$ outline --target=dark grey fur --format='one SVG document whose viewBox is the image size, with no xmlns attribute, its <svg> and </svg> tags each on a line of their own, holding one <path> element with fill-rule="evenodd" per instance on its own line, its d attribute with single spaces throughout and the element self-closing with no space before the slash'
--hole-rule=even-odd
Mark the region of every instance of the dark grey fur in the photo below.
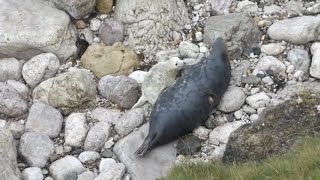
<svg viewBox="0 0 320 180">
<path fill-rule="evenodd" d="M 218 38 L 213 45 L 207 58 L 203 58 L 200 62 L 184 70 L 182 77 L 177 80 L 175 84 L 165 90 L 159 97 L 151 109 L 149 133 L 142 145 L 135 153 L 139 156 L 143 156 L 156 147 L 163 145 L 172 141 L 191 132 L 206 121 L 214 109 L 218 104 L 223 95 L 227 89 L 230 81 L 230 64 L 227 56 L 225 43 L 222 38 Z"/>
</svg>

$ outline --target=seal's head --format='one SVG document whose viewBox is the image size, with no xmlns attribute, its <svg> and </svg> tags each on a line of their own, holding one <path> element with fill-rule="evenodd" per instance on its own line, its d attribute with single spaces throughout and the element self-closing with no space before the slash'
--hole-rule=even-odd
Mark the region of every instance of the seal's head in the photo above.
<svg viewBox="0 0 320 180">
<path fill-rule="evenodd" d="M 168 63 L 169 63 L 171 67 L 175 67 L 175 69 L 179 70 L 185 68 L 183 67 L 187 64 L 185 62 L 177 57 L 174 57 L 170 59 L 169 58 Z"/>
</svg>

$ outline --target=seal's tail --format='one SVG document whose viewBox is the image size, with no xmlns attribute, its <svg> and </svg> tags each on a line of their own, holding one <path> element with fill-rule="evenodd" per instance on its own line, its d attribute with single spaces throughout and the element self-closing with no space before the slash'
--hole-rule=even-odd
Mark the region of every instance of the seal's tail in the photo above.
<svg viewBox="0 0 320 180">
<path fill-rule="evenodd" d="M 136 150 L 135 154 L 139 157 L 141 157 L 147 154 L 151 149 L 151 147 L 154 141 L 155 137 L 155 135 L 150 136 L 149 134 L 146 139 L 144 141 L 142 145 Z"/>
</svg>

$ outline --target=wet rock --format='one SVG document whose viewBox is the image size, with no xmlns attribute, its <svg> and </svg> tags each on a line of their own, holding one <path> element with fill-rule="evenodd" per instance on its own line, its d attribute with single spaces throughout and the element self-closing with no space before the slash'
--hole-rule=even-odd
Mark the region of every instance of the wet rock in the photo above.
<svg viewBox="0 0 320 180">
<path fill-rule="evenodd" d="M 233 162 L 260 161 L 268 158 L 273 155 L 281 154 L 287 152 L 297 141 L 301 137 L 311 135 L 319 134 L 319 129 L 317 128 L 320 124 L 318 111 L 315 107 L 319 101 L 319 94 L 314 94 L 309 91 L 298 91 L 299 97 L 293 95 L 290 100 L 275 106 L 267 107 L 260 115 L 259 119 L 255 122 L 244 126 L 233 132 L 229 139 L 223 159 L 223 161 L 228 163 Z M 298 92 L 296 88 L 294 92 Z M 298 102 L 297 99 L 301 99 Z"/>
<path fill-rule="evenodd" d="M 123 42 L 124 38 L 124 26 L 121 22 L 109 19 L 105 19 L 99 29 L 99 36 L 104 43 L 109 46 L 114 44 L 116 42 Z"/>
<path fill-rule="evenodd" d="M 12 87 L 21 95 L 23 99 L 26 99 L 28 95 L 29 91 L 29 89 L 26 85 L 21 82 L 14 80 L 9 80 L 5 82 Z"/>
<path fill-rule="evenodd" d="M 53 0 L 51 1 L 55 2 L 58 7 L 63 9 L 67 11 L 70 15 L 76 19 L 79 19 L 90 13 L 94 10 L 96 4 L 96 0 Z"/>
<path fill-rule="evenodd" d="M 247 97 L 246 99 L 246 103 L 250 105 L 252 107 L 256 109 L 267 106 L 270 102 L 270 98 L 268 96 L 265 92 L 261 92 L 256 94 L 255 94 Z"/>
<path fill-rule="evenodd" d="M 205 43 L 211 46 L 217 37 L 222 37 L 226 42 L 227 47 L 230 60 L 231 59 L 235 59 L 241 56 L 241 54 L 249 55 L 253 48 L 258 46 L 259 41 L 262 34 L 255 23 L 250 16 L 246 13 L 232 13 L 232 14 L 217 16 L 213 16 L 206 19 L 203 37 Z M 219 24 L 219 26 L 216 25 Z"/>
<path fill-rule="evenodd" d="M 58 136 L 61 130 L 63 121 L 63 117 L 61 113 L 56 109 L 49 105 L 41 103 L 34 103 L 31 107 L 29 111 L 29 114 L 27 120 L 26 127 L 26 131 L 31 131 L 46 134 L 50 137 L 53 138 L 59 137 Z"/>
<path fill-rule="evenodd" d="M 43 81 L 52 77 L 57 73 L 60 64 L 58 59 L 57 56 L 51 53 L 43 53 L 45 54 L 40 54 L 36 56 L 35 56 L 25 63 L 23 67 L 22 72 L 23 77 L 28 85 L 32 87 L 34 87 Z"/>
<path fill-rule="evenodd" d="M 312 61 L 310 69 L 310 75 L 318 79 L 320 79 L 320 43 L 316 43 L 312 44 L 311 48 L 311 52 L 313 56 L 312 57 Z"/>
<path fill-rule="evenodd" d="M 275 74 L 277 74 L 283 71 L 285 71 L 286 67 L 283 63 L 276 58 L 272 56 L 263 56 L 258 63 L 255 68 L 253 72 L 254 75 L 257 75 L 260 70 L 264 71 L 264 72 L 272 70 L 271 71 Z"/>
<path fill-rule="evenodd" d="M 22 66 L 20 62 L 17 59 L 13 58 L 3 58 L 5 59 L 0 59 L 0 83 L 1 81 L 3 82 L 9 80 L 19 80 L 21 77 Z M 1 49 L 0 51 L 0 58 L 1 56 Z"/>
<path fill-rule="evenodd" d="M 144 121 L 144 110 L 140 108 L 135 108 L 126 112 L 121 118 L 116 121 L 115 125 L 115 129 L 118 134 L 122 137 L 123 137 L 129 134 L 130 133 Z"/>
<path fill-rule="evenodd" d="M 116 123 L 119 118 L 120 118 L 121 114 L 121 112 L 119 110 L 115 109 L 107 109 L 100 107 L 99 107 L 95 109 L 91 112 L 91 117 L 94 119 L 96 119 L 101 122 L 106 122 L 112 124 Z"/>
<path fill-rule="evenodd" d="M 26 113 L 27 109 L 27 103 L 16 90 L 12 87 L 6 84 L 7 83 L 0 82 L 0 113 L 10 117 L 16 117 Z"/>
<path fill-rule="evenodd" d="M 226 112 L 226 113 L 235 111 L 239 109 L 244 104 L 246 97 L 245 93 L 243 92 L 241 88 L 233 86 L 230 86 L 225 93 L 222 98 L 218 106 L 217 107 L 219 111 Z"/>
<path fill-rule="evenodd" d="M 99 82 L 98 89 L 100 94 L 107 99 L 123 108 L 127 109 L 132 107 L 137 101 L 139 97 L 139 93 L 140 91 L 139 87 L 139 83 L 136 81 L 123 75 L 119 76 L 115 76 L 107 75 L 102 78 Z"/>
<path fill-rule="evenodd" d="M 285 46 L 280 43 L 268 43 L 270 44 L 265 44 L 261 46 L 261 52 L 267 55 L 271 55 L 272 56 L 281 54 L 286 48 L 286 46 Z"/>
<path fill-rule="evenodd" d="M 150 152 L 146 157 L 142 158 L 138 158 L 134 153 L 142 143 L 145 137 L 147 136 L 149 124 L 147 123 L 137 130 L 133 132 L 117 142 L 114 148 L 114 152 L 122 163 L 126 166 L 128 172 L 133 180 L 148 179 L 155 179 L 167 174 L 175 161 L 176 157 L 176 150 L 173 146 L 173 142 L 157 148 Z"/>
<path fill-rule="evenodd" d="M 85 171 L 85 169 L 81 163 L 78 159 L 72 156 L 67 156 L 54 162 L 50 165 L 49 170 L 52 177 L 56 180 L 76 179 L 78 175 Z"/>
<path fill-rule="evenodd" d="M 87 102 L 91 102 L 96 100 L 96 96 L 97 92 L 96 88 L 96 84 L 91 75 L 89 71 L 82 69 L 70 68 L 68 72 L 60 74 L 57 77 L 51 78 L 41 83 L 34 89 L 33 94 L 33 100 L 42 102 L 50 105 L 54 107 L 67 108 L 73 108 L 85 105 Z"/>
<path fill-rule="evenodd" d="M 320 40 L 320 32 L 317 31 L 318 27 L 320 23 L 320 15 L 316 16 L 306 16 L 298 17 L 290 19 L 281 20 L 273 24 L 269 27 L 267 32 L 270 37 L 271 38 L 275 40 L 282 40 L 295 44 L 305 44 L 311 41 L 313 41 Z M 303 26 L 300 25 L 303 24 Z"/>
<path fill-rule="evenodd" d="M 4 17 L 0 24 L 2 28 L 0 32 L 5 38 L 1 38 L 0 43 L 0 57 L 14 57 L 20 59 L 30 59 L 36 55 L 46 52 L 50 52 L 56 54 L 60 60 L 64 61 L 73 54 L 75 53 L 76 49 L 75 43 L 76 39 L 74 35 L 74 30 L 70 25 L 70 19 L 65 12 L 51 6 L 48 1 L 28 0 L 22 2 L 18 0 L 7 1 L 5 0 L 1 0 L 0 16 Z"/>
<path fill-rule="evenodd" d="M 130 0 L 130 6 L 128 6 L 129 0 L 118 0 L 117 3 L 114 14 L 115 19 L 121 22 L 123 22 L 126 30 L 124 35 L 128 36 L 128 43 L 131 48 L 134 48 L 135 51 L 140 51 L 148 57 L 150 56 L 154 56 L 157 49 L 167 49 L 168 45 L 169 45 L 168 41 L 162 40 L 163 39 L 173 40 L 172 36 L 173 32 L 178 32 L 184 28 L 184 25 L 190 22 L 188 15 L 187 9 L 183 0 L 155 1 L 154 0 L 151 4 L 149 0 Z M 137 7 L 139 7 L 139 13 L 137 14 L 131 12 L 135 12 Z M 161 15 L 165 13 L 165 16 Z"/>
<path fill-rule="evenodd" d="M 192 155 L 200 151 L 201 147 L 201 143 L 199 138 L 193 135 L 188 135 L 178 140 L 177 146 L 177 150 L 178 154 L 185 155 Z"/>
<path fill-rule="evenodd" d="M 14 140 L 12 135 L 9 130 L 4 129 L 0 129 L 0 167 L 1 171 L 0 172 L 0 176 L 2 180 L 19 180 L 21 179 L 20 174 L 21 176 L 17 163 L 17 154 L 16 143 Z"/>
<path fill-rule="evenodd" d="M 47 135 L 39 133 L 31 132 L 25 132 L 27 133 L 23 134 L 20 140 L 19 151 L 19 153 L 28 165 L 30 166 L 42 168 L 45 166 L 50 155 L 54 154 L 54 144 L 52 140 Z"/>
<path fill-rule="evenodd" d="M 134 68 L 139 66 L 139 62 L 137 54 L 132 50 L 128 48 L 118 41 L 111 46 L 107 46 L 103 44 L 96 44 L 90 45 L 86 51 L 81 58 L 81 61 L 84 67 L 91 70 L 98 78 L 102 78 L 103 76 L 111 74 L 116 75 L 125 74 L 123 75 L 128 75 L 133 72 Z"/>
<path fill-rule="evenodd" d="M 108 123 L 104 122 L 99 122 L 92 127 L 91 127 L 87 135 L 84 145 L 84 150 L 87 151 L 95 151 L 100 152 L 104 144 L 107 140 L 109 136 L 110 130 L 110 126 Z"/>
<path fill-rule="evenodd" d="M 83 144 L 85 140 L 87 134 L 89 130 L 89 128 L 86 123 L 86 118 L 84 113 L 72 113 L 66 118 L 65 123 L 65 128 L 64 133 L 65 131 L 64 137 L 65 141 L 65 145 L 68 145 L 74 147 L 81 147 Z"/>
<path fill-rule="evenodd" d="M 24 169 L 22 173 L 22 180 L 43 180 L 44 178 L 43 174 L 42 173 L 40 168 L 36 167 L 31 167 Z"/>
</svg>

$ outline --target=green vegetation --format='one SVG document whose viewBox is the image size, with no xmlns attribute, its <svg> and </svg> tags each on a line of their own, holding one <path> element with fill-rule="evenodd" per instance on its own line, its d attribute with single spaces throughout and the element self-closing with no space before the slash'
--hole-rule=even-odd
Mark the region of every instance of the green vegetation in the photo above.
<svg viewBox="0 0 320 180">
<path fill-rule="evenodd" d="M 174 168 L 169 176 L 164 179 L 169 180 L 310 180 L 320 180 L 320 137 L 315 138 L 303 138 L 293 150 L 281 156 L 275 156 L 268 159 L 261 163 L 251 162 L 240 164 L 225 165 L 216 162 L 197 164 L 191 164 L 191 163 L 180 165 Z"/>
</svg>

